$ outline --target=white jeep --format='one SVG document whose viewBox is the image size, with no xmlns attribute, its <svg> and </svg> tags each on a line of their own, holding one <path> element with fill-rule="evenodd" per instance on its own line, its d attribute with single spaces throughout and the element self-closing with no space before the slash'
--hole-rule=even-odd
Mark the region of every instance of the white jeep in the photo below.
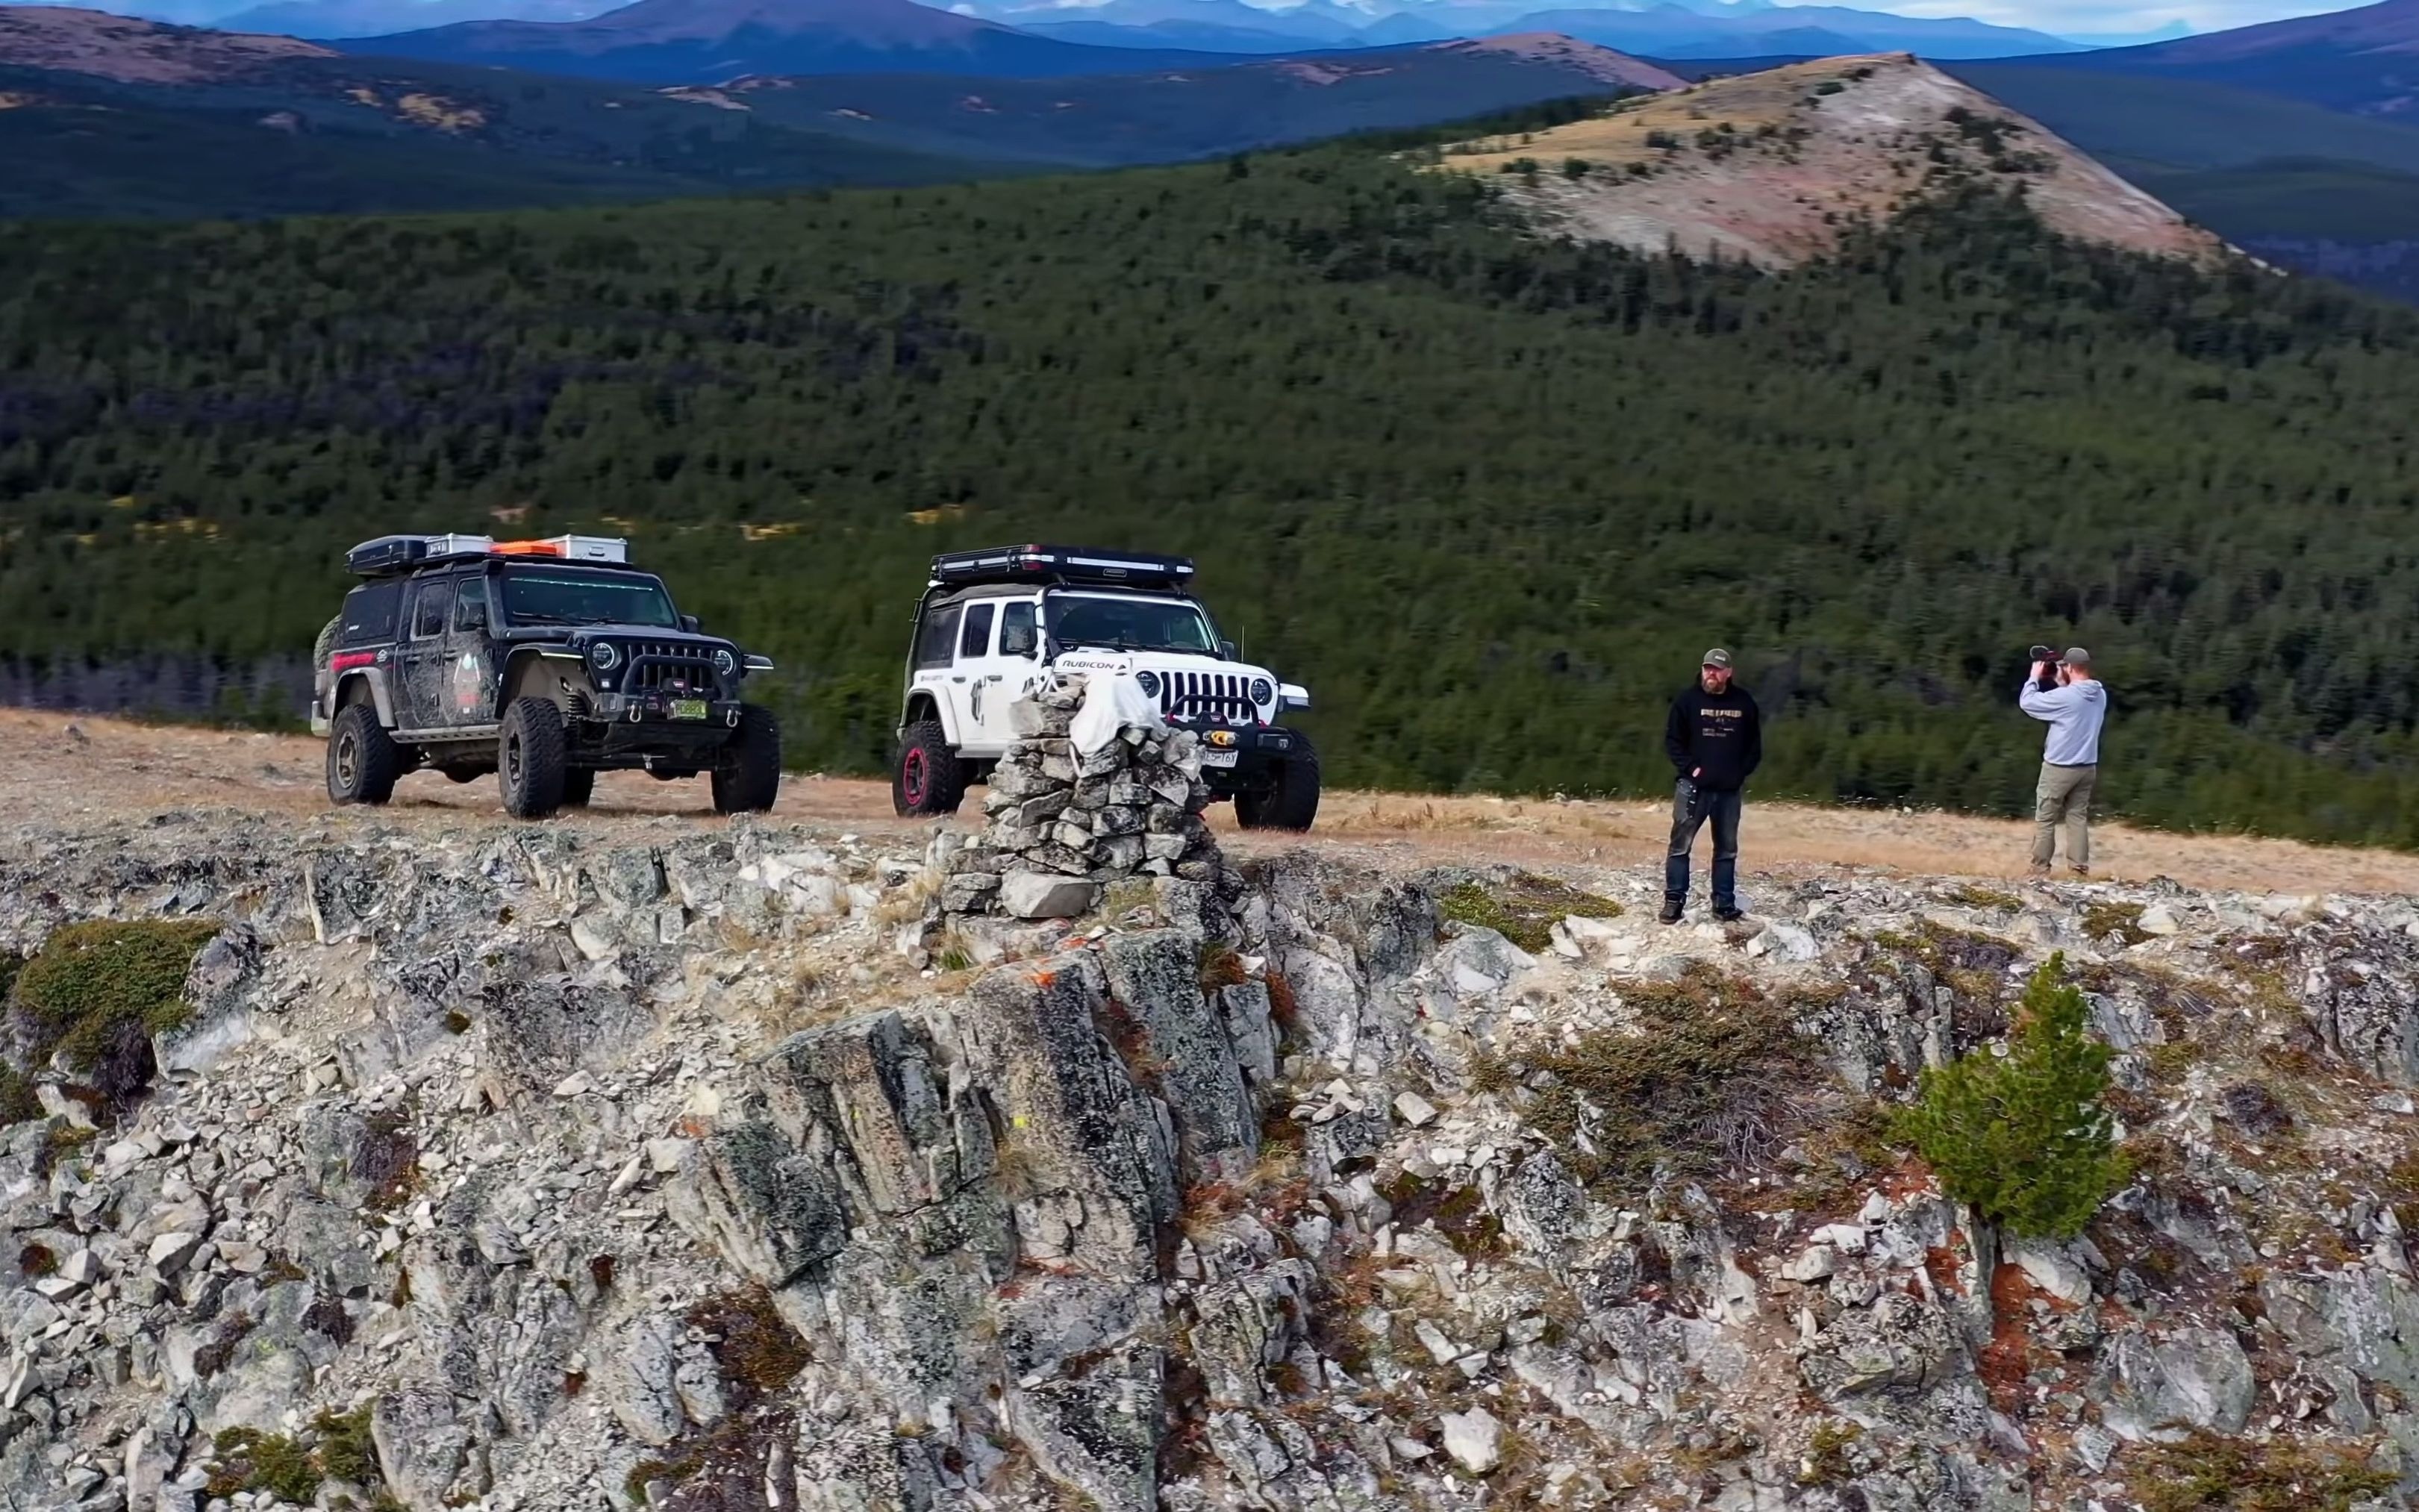
<svg viewBox="0 0 2419 1512">
<path fill-rule="evenodd" d="M 936 815 L 957 810 L 969 785 L 983 780 L 1014 741 L 1009 706 L 1059 674 L 1130 674 L 1171 726 L 1194 730 L 1203 740 L 1205 776 L 1215 798 L 1232 798 L 1244 827 L 1308 830 L 1315 819 L 1320 794 L 1319 758 L 1306 735 L 1278 723 L 1285 714 L 1309 708 L 1308 692 L 1242 660 L 1190 590 L 1194 565 L 1187 559 L 1043 545 L 938 555 L 917 611 L 894 774 L 894 805 L 900 815 Z"/>
</svg>

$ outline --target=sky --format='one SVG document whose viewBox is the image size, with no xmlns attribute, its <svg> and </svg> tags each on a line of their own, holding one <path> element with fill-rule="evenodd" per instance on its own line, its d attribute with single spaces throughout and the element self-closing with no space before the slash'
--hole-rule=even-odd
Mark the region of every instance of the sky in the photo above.
<svg viewBox="0 0 2419 1512">
<path fill-rule="evenodd" d="M 2351 8 L 2342 0 L 1863 0 L 1867 6 L 1908 15 L 1965 16 L 2004 24 L 2030 27 L 2059 34 L 2147 32 L 2180 20 L 2196 31 L 2214 31 L 2288 18 Z"/>
</svg>

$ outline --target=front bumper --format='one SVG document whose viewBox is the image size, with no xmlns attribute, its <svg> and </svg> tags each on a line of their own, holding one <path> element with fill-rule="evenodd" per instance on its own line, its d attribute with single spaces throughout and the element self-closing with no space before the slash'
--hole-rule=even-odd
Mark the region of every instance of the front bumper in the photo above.
<svg viewBox="0 0 2419 1512">
<path fill-rule="evenodd" d="M 698 756 L 718 750 L 732 740 L 739 723 L 743 703 L 737 700 L 703 700 L 705 717 L 676 717 L 672 712 L 681 696 L 650 692 L 627 695 L 594 695 L 582 714 L 569 723 L 574 749 L 584 759 L 624 757 L 634 765 L 645 764 L 644 758 L 655 756 Z"/>
<path fill-rule="evenodd" d="M 1228 795 L 1237 790 L 1264 785 L 1301 741 L 1292 732 L 1277 727 L 1238 725 L 1216 721 L 1192 722 L 1178 721 L 1178 727 L 1192 730 L 1202 741 L 1202 778 L 1214 794 Z"/>
</svg>

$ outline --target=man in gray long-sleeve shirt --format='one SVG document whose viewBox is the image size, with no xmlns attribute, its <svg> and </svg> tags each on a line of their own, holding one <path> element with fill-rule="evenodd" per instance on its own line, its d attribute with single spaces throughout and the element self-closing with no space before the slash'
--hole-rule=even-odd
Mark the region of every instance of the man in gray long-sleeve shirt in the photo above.
<svg viewBox="0 0 2419 1512">
<path fill-rule="evenodd" d="M 2035 662 L 2019 697 L 2023 712 L 2050 725 L 2037 795 L 2037 832 L 2031 855 L 2031 871 L 2037 877 L 2049 874 L 2060 822 L 2068 826 L 2067 861 L 2078 878 L 2089 874 L 2088 807 L 2096 781 L 2100 738 L 2107 708 L 2104 687 L 2093 677 L 2089 652 L 2080 647 L 2069 649 L 2057 666 L 2056 688 L 2043 692 L 2040 685 L 2047 679 L 2050 663 Z"/>
</svg>

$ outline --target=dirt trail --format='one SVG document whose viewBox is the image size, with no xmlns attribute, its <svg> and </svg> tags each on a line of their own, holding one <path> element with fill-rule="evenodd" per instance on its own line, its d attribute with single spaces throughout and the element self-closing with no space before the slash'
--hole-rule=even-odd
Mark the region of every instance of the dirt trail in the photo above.
<svg viewBox="0 0 2419 1512">
<path fill-rule="evenodd" d="M 457 785 L 428 772 L 406 778 L 387 810 L 331 812 L 323 788 L 321 742 L 309 738 L 143 724 L 23 710 L 0 710 L 0 826 L 44 825 L 75 828 L 176 810 L 214 809 L 305 815 L 326 822 L 455 828 L 468 822 L 503 822 L 493 779 Z M 1579 802 L 1330 794 L 1312 842 L 1398 867 L 1467 860 L 1587 870 L 1656 866 L 1669 823 L 1665 806 L 1639 801 Z M 1893 874 L 2022 878 L 2029 825 L 1940 813 L 1834 809 L 1750 802 L 1743 835 L 1743 873 L 1751 895 L 1754 878 L 1862 867 Z M 2371 893 L 2419 891 L 2419 856 L 2249 838 L 2179 836 L 2106 825 L 2094 835 L 2101 875 L 2133 882 L 2164 875 L 2193 887 L 2258 891 Z M 891 814 L 887 787 L 880 782 L 794 777 L 786 781 L 776 817 L 872 833 L 912 834 L 922 826 Z M 715 825 L 702 780 L 661 783 L 639 774 L 609 774 L 599 780 L 593 808 L 558 821 L 591 827 L 677 817 L 701 826 Z M 1229 846 L 1248 854 L 1302 843 L 1297 838 L 1236 834 L 1225 809 L 1212 810 Z"/>
</svg>

